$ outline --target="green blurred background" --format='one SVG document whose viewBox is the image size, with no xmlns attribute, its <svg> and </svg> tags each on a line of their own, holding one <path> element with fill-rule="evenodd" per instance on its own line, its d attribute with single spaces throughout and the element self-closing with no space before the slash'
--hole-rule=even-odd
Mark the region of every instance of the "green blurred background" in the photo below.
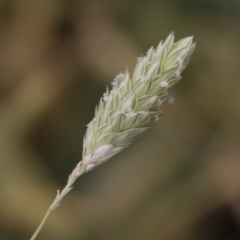
<svg viewBox="0 0 240 240">
<path fill-rule="evenodd" d="M 56 193 L 56 189 L 62 189 L 66 182 L 69 174 L 81 158 L 82 142 L 87 123 L 93 118 L 94 109 L 106 87 L 119 72 L 125 70 L 126 65 L 131 72 L 136 62 L 136 58 L 147 51 L 150 46 L 155 46 L 171 32 L 175 31 L 177 40 L 193 34 L 197 45 L 191 63 L 183 74 L 183 79 L 173 90 L 175 94 L 175 104 L 163 106 L 165 113 L 152 129 L 147 132 L 144 137 L 106 163 L 81 177 L 74 186 L 74 190 L 64 200 L 62 206 L 53 213 L 39 236 L 39 240 L 195 240 L 240 240 L 240 56 L 240 0 L 141 0 L 137 1 L 119 0 L 71 0 L 1 0 L 0 5 L 0 240 L 29 239 L 35 230 Z"/>
</svg>

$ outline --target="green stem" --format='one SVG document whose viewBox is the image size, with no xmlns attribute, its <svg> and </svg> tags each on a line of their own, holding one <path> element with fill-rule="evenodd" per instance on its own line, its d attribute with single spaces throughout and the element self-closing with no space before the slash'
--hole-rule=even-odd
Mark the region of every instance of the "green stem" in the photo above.
<svg viewBox="0 0 240 240">
<path fill-rule="evenodd" d="M 64 188 L 59 194 L 59 190 L 56 197 L 52 204 L 50 206 L 44 217 L 39 225 L 37 229 L 33 235 L 30 240 L 35 240 L 45 223 L 53 210 L 54 210 L 59 206 L 61 201 L 65 195 L 67 195 L 72 188 L 73 183 L 77 180 L 77 178 L 83 174 L 85 170 L 84 166 L 82 165 L 78 165 L 73 171 L 73 172 L 69 177 L 67 185 Z"/>
<path fill-rule="evenodd" d="M 41 230 L 43 226 L 48 218 L 52 211 L 50 208 L 49 208 L 47 212 L 41 222 L 34 234 L 31 238 L 30 240 L 32 240 L 36 239 L 37 236 Z"/>
</svg>

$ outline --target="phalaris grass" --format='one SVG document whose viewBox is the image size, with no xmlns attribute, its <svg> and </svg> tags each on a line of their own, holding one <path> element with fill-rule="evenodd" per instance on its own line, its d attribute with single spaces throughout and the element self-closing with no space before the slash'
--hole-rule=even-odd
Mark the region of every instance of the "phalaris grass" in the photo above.
<svg viewBox="0 0 240 240">
<path fill-rule="evenodd" d="M 174 35 L 172 32 L 164 42 L 160 42 L 155 50 L 152 46 L 145 56 L 138 58 L 136 66 L 132 76 L 126 71 L 117 75 L 113 81 L 111 90 L 107 88 L 95 110 L 95 115 L 92 121 L 88 125 L 85 137 L 84 138 L 82 160 L 78 164 L 70 175 L 66 187 L 60 192 L 58 189 L 57 195 L 36 231 L 30 240 L 35 240 L 51 212 L 57 208 L 63 198 L 72 188 L 72 186 L 76 179 L 84 173 L 89 171 L 101 164 L 131 144 L 135 139 L 139 137 L 148 129 L 151 122 L 157 121 L 162 113 L 160 109 L 161 104 L 167 100 L 171 103 L 173 100 L 169 88 L 176 84 L 181 78 L 181 74 L 188 64 L 192 53 L 195 48 L 195 43 L 193 43 L 193 37 L 187 37 L 174 43 Z"/>
</svg>

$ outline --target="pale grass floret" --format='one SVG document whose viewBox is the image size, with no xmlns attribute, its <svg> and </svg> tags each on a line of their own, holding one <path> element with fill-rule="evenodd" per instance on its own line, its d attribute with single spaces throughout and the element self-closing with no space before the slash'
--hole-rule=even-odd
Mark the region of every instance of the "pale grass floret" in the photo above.
<svg viewBox="0 0 240 240">
<path fill-rule="evenodd" d="M 119 73 L 115 78 L 112 83 L 113 86 L 117 84 L 119 80 L 123 78 L 124 76 L 124 74 L 123 73 Z"/>
<path fill-rule="evenodd" d="M 168 99 L 168 103 L 171 104 L 173 104 L 175 100 L 174 97 L 172 97 Z"/>
<path fill-rule="evenodd" d="M 160 82 L 160 86 L 163 87 L 167 87 L 168 86 L 168 82 L 165 80 L 164 80 Z"/>
</svg>

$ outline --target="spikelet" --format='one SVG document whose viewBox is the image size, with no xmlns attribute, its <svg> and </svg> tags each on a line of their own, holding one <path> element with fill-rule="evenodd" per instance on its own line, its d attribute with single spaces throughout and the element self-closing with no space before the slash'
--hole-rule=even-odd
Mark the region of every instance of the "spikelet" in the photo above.
<svg viewBox="0 0 240 240">
<path fill-rule="evenodd" d="M 128 71 L 119 74 L 113 81 L 111 90 L 107 89 L 96 108 L 94 118 L 88 125 L 83 145 L 83 159 L 81 163 L 86 172 L 92 169 L 102 163 L 128 146 L 137 138 L 143 134 L 148 129 L 151 122 L 158 120 L 162 113 L 159 107 L 165 100 L 173 101 L 168 89 L 177 83 L 181 78 L 181 74 L 189 62 L 190 56 L 195 48 L 195 43 L 192 43 L 193 37 L 188 37 L 180 40 L 174 44 L 174 35 L 172 32 L 164 42 L 160 42 L 156 49 L 150 48 L 145 57 L 139 58 L 131 78 Z"/>
</svg>

